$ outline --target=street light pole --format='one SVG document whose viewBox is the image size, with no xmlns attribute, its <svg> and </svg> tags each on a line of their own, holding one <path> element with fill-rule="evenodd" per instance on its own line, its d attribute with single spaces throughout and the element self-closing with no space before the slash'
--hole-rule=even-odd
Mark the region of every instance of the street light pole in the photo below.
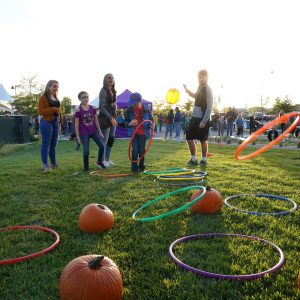
<svg viewBox="0 0 300 300">
<path fill-rule="evenodd" d="M 262 118 L 262 124 L 263 122 L 263 114 L 264 116 L 263 109 L 263 80 L 261 83 L 261 100 L 260 98 L 261 102 L 261 106 Z M 270 72 L 271 75 L 275 73 L 274 72 L 272 69 Z"/>
<path fill-rule="evenodd" d="M 12 85 L 11 89 L 14 89 L 15 93 L 15 98 L 16 96 L 16 90 L 17 86 L 16 85 Z"/>
</svg>

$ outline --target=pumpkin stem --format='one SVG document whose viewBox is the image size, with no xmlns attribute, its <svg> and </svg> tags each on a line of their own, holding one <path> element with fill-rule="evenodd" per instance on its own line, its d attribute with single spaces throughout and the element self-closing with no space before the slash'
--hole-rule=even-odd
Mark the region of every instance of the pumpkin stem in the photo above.
<svg viewBox="0 0 300 300">
<path fill-rule="evenodd" d="M 102 266 L 101 263 L 101 262 L 104 258 L 104 256 L 102 255 L 100 256 L 98 256 L 93 259 L 89 262 L 88 267 L 92 269 L 98 269 Z"/>
<path fill-rule="evenodd" d="M 207 186 L 206 189 L 207 191 L 211 191 L 211 187 L 209 186 Z"/>
<path fill-rule="evenodd" d="M 98 207 L 101 209 L 105 210 L 105 207 L 103 205 L 99 204 L 97 204 L 97 208 Z"/>
</svg>

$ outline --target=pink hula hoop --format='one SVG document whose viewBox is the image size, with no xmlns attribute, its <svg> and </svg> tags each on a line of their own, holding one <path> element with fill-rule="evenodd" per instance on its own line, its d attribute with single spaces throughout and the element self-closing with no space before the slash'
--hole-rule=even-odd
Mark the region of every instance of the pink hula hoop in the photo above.
<svg viewBox="0 0 300 300">
<path fill-rule="evenodd" d="M 60 241 L 60 237 L 58 233 L 51 229 L 43 227 L 37 226 L 11 226 L 4 228 L 0 228 L 0 232 L 15 230 L 32 229 L 41 231 L 49 233 L 52 235 L 56 238 L 55 242 L 50 246 L 47 248 L 32 254 L 27 255 L 20 257 L 10 259 L 2 260 L 0 261 L 0 265 L 5 265 L 12 264 L 28 260 L 32 258 L 40 256 L 49 252 L 55 248 L 56 248 Z"/>
</svg>

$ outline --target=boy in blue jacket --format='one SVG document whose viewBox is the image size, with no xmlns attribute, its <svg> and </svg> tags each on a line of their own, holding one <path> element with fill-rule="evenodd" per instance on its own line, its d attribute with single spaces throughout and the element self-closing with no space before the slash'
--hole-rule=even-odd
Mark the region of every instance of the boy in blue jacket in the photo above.
<svg viewBox="0 0 300 300">
<path fill-rule="evenodd" d="M 128 129 L 128 135 L 131 137 L 135 129 L 135 127 L 145 120 L 153 121 L 152 113 L 147 107 L 142 104 L 142 98 L 141 94 L 137 93 L 132 93 L 129 100 L 129 108 L 125 112 L 125 119 L 124 124 Z M 149 122 L 145 122 L 143 125 L 136 133 L 132 143 L 132 160 L 135 161 L 144 154 L 146 141 L 150 136 L 151 127 Z M 144 157 L 138 162 L 132 162 L 131 168 L 132 172 L 136 173 L 140 171 L 142 172 L 145 170 Z"/>
</svg>

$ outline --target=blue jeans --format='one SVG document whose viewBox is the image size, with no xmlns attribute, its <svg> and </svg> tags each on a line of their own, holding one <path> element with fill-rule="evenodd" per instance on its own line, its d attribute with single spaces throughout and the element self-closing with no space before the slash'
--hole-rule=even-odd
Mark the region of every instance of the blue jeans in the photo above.
<svg viewBox="0 0 300 300">
<path fill-rule="evenodd" d="M 172 137 L 173 125 L 174 124 L 168 124 L 167 123 L 166 128 L 165 138 L 167 138 L 168 134 L 169 133 L 170 133 L 170 137 Z"/>
<path fill-rule="evenodd" d="M 233 123 L 232 122 L 228 122 L 227 125 L 227 136 L 232 136 L 233 127 Z"/>
<path fill-rule="evenodd" d="M 137 161 L 138 159 L 138 157 L 140 157 L 144 154 L 145 150 L 146 138 L 147 140 L 146 135 L 140 135 L 136 134 L 132 142 L 132 159 L 133 161 Z M 144 158 L 139 161 L 139 166 L 137 162 L 132 162 L 132 171 L 136 171 L 139 169 L 143 171 L 145 167 L 144 164 Z"/>
<path fill-rule="evenodd" d="M 98 147 L 98 161 L 101 162 L 102 160 L 104 149 L 104 145 L 102 140 L 98 132 L 93 133 L 93 134 L 85 136 L 80 136 L 81 141 L 83 146 L 83 154 L 84 170 L 87 171 L 89 170 L 89 141 L 91 137 L 94 140 Z"/>
<path fill-rule="evenodd" d="M 163 131 L 162 130 L 162 121 L 159 121 L 159 132 Z"/>
<path fill-rule="evenodd" d="M 56 165 L 56 147 L 58 138 L 59 128 L 59 124 L 58 117 L 54 117 L 56 118 L 52 121 L 47 121 L 42 118 L 40 122 L 40 130 L 42 138 L 41 153 L 42 163 L 46 165 L 48 162 L 48 154 L 52 165 Z"/>
<path fill-rule="evenodd" d="M 176 137 L 180 137 L 180 122 L 175 122 L 174 124 Z"/>
<path fill-rule="evenodd" d="M 103 160 L 109 161 L 110 159 L 111 150 L 114 142 L 116 127 L 113 126 L 105 129 L 101 129 L 102 133 L 104 136 L 104 141 L 103 139 L 104 145 L 104 150 L 103 157 L 101 161 L 105 161 Z"/>
</svg>

